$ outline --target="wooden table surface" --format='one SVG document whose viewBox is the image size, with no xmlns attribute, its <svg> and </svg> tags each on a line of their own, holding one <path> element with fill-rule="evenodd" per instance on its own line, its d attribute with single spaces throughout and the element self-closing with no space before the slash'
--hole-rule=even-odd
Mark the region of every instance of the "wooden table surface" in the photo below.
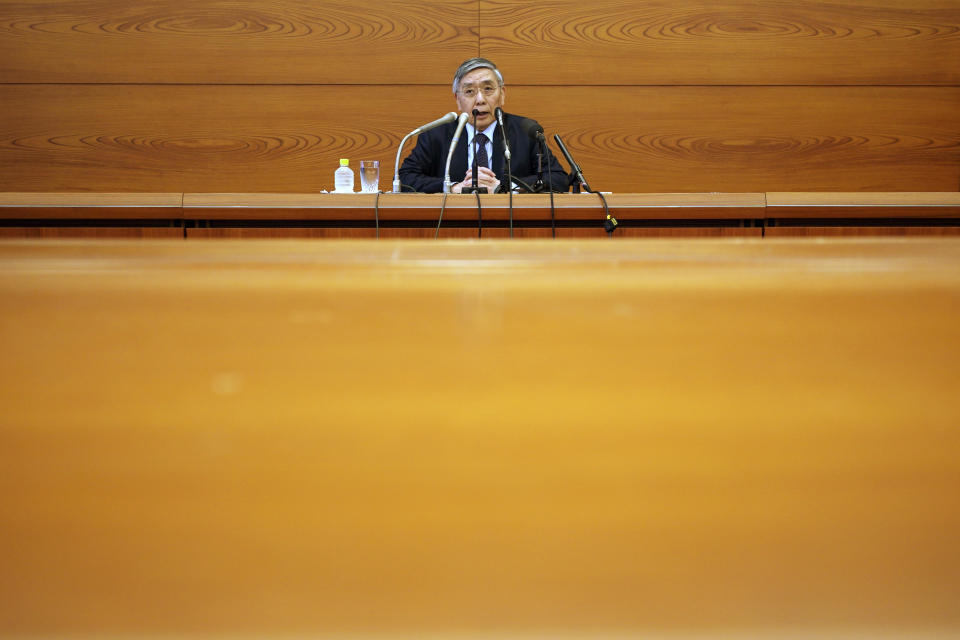
<svg viewBox="0 0 960 640">
<path fill-rule="evenodd" d="M 234 637 L 641 637 L 958 637 L 960 615 L 960 241 L 946 239 L 750 240 L 511 242 L 0 242 L 0 637 Z"/>
</svg>

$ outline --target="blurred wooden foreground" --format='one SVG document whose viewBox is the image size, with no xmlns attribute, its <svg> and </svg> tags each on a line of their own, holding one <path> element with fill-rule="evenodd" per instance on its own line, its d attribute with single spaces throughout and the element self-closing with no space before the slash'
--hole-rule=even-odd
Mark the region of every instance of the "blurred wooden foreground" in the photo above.
<svg viewBox="0 0 960 640">
<path fill-rule="evenodd" d="M 733 241 L 201 243 L 7 241 L 0 243 L 0 536 L 0 635 L 61 637 L 343 634 L 383 633 L 387 637 L 541 637 L 555 635 L 638 637 L 955 637 L 960 631 L 960 428 L 960 242 L 948 240 L 775 240 Z"/>
</svg>

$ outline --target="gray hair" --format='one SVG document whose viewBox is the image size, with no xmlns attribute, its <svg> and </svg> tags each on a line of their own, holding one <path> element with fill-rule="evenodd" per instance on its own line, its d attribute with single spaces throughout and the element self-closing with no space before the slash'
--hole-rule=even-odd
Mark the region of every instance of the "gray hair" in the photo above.
<svg viewBox="0 0 960 640">
<path fill-rule="evenodd" d="M 454 95 L 458 92 L 460 82 L 465 75 L 479 68 L 488 68 L 492 70 L 498 79 L 500 87 L 504 84 L 502 75 L 494 63 L 484 58 L 476 57 L 467 60 L 462 63 L 456 71 L 452 86 Z"/>
</svg>

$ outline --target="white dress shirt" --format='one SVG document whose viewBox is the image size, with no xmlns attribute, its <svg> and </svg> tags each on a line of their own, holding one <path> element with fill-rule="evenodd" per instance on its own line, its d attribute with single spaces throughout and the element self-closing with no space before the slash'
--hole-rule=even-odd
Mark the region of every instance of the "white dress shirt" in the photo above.
<svg viewBox="0 0 960 640">
<path fill-rule="evenodd" d="M 467 133 L 468 149 L 468 170 L 473 168 L 474 149 L 476 145 L 474 141 L 474 126 L 468 121 L 465 128 Z M 486 135 L 488 139 L 485 145 L 487 150 L 487 157 L 492 165 L 489 167 L 492 171 L 493 157 L 493 147 L 492 143 L 495 130 L 498 123 L 495 119 L 494 122 L 481 132 Z"/>
</svg>

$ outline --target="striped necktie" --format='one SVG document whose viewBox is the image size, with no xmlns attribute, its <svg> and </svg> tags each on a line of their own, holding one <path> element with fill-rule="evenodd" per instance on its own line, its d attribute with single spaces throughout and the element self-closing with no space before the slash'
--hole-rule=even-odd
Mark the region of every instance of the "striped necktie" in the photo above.
<svg viewBox="0 0 960 640">
<path fill-rule="evenodd" d="M 477 157 L 477 165 L 489 168 L 489 161 L 486 146 L 488 139 L 486 135 L 483 132 L 475 134 L 474 143 L 479 146 L 475 150 Z"/>
</svg>

